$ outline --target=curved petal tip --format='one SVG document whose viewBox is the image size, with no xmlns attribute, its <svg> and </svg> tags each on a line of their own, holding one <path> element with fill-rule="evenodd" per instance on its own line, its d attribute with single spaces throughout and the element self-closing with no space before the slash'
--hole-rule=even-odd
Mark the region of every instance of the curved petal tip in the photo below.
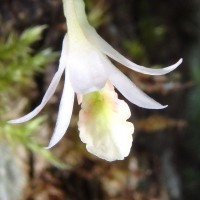
<svg viewBox="0 0 200 200">
<path fill-rule="evenodd" d="M 10 120 L 6 122 L 10 124 L 15 124 L 20 123 L 15 121 L 17 120 Z"/>
<path fill-rule="evenodd" d="M 12 124 L 16 124 L 23 123 L 29 120 L 27 119 L 26 119 L 23 117 L 16 119 L 7 121 L 7 123 Z"/>
<path fill-rule="evenodd" d="M 164 109 L 168 107 L 168 105 L 161 105 L 160 103 L 160 107 L 154 108 L 152 109 Z"/>
<path fill-rule="evenodd" d="M 47 150 L 53 147 L 53 145 L 54 147 L 57 142 L 53 143 L 50 141 L 49 145 L 46 147 L 44 147 L 44 149 L 48 149 Z"/>
<path fill-rule="evenodd" d="M 183 62 L 183 58 L 180 58 L 176 64 L 178 66 Z"/>
</svg>

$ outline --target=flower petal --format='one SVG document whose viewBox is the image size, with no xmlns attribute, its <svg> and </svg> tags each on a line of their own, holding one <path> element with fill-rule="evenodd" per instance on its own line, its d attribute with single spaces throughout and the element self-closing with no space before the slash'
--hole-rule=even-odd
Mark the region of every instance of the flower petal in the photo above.
<svg viewBox="0 0 200 200">
<path fill-rule="evenodd" d="M 83 94 L 101 89 L 105 85 L 108 76 L 104 67 L 105 63 L 106 56 L 105 56 L 95 47 L 87 40 L 87 36 L 83 33 L 82 27 L 87 21 L 84 11 L 85 11 L 84 6 L 84 2 L 81 0 L 68 0 L 64 2 L 64 12 L 67 19 L 67 23 L 69 39 L 69 71 L 71 84 L 75 92 L 79 94 Z"/>
<path fill-rule="evenodd" d="M 132 62 L 128 59 L 122 55 L 117 51 L 100 36 L 98 34 L 91 26 L 87 26 L 87 28 L 84 28 L 84 30 L 87 35 L 87 39 L 94 45 L 102 52 L 111 58 L 115 60 L 125 66 L 133 70 L 144 74 L 153 75 L 163 75 L 168 73 L 172 71 L 178 67 L 182 62 L 182 58 L 176 63 L 170 66 L 160 69 L 155 69 L 149 68 L 142 66 L 136 64 Z"/>
<path fill-rule="evenodd" d="M 119 70 L 118 70 L 111 62 L 109 67 L 112 72 L 110 74 L 110 80 L 113 84 L 119 91 L 123 96 L 131 102 L 137 105 L 137 106 L 149 109 L 162 109 L 168 106 L 164 106 L 157 102 L 153 99 L 147 95 L 142 91 L 128 78 Z"/>
<path fill-rule="evenodd" d="M 67 59 L 68 40 L 67 35 L 66 35 L 63 41 L 63 47 L 58 70 L 55 74 L 44 96 L 40 105 L 36 107 L 33 111 L 24 116 L 17 119 L 8 121 L 8 123 L 12 123 L 13 124 L 18 123 L 22 123 L 27 121 L 31 119 L 37 115 L 43 108 L 47 103 L 54 93 L 56 89 L 62 75 L 65 68 L 66 67 L 65 62 Z"/>
<path fill-rule="evenodd" d="M 163 75 L 168 73 L 172 71 L 178 67 L 182 62 L 182 58 L 176 63 L 170 66 L 161 69 L 157 69 L 147 68 L 143 66 L 138 65 L 132 62 L 117 51 L 103 39 L 89 23 L 87 19 L 87 17 L 85 13 L 85 6 L 83 1 L 81 0 L 73 0 L 74 8 L 76 11 L 76 15 L 79 25 L 88 41 L 95 46 L 102 52 L 111 58 L 115 60 L 125 66 L 133 70 L 144 74 L 153 75 Z M 68 5 L 64 4 L 65 6 L 65 15 L 67 16 L 66 10 L 67 10 L 66 6 Z"/>
<path fill-rule="evenodd" d="M 132 135 L 134 131 L 134 128 L 132 123 L 126 121 L 130 116 L 130 110 L 126 102 L 118 99 L 118 94 L 114 91 L 114 87 L 110 84 L 106 84 L 104 88 L 98 92 L 94 92 L 83 96 L 81 108 L 82 108 L 79 114 L 79 120 L 78 125 L 80 133 L 80 138 L 86 145 L 87 150 L 97 156 L 108 161 L 121 160 L 129 154 L 132 144 Z"/>
<path fill-rule="evenodd" d="M 60 104 L 58 116 L 55 129 L 53 135 L 47 148 L 48 149 L 52 147 L 60 141 L 60 140 L 64 135 L 69 125 L 71 118 L 73 108 L 74 100 L 74 92 L 71 86 L 69 79 L 69 75 L 68 70 L 65 70 L 65 81 L 64 88 Z"/>
<path fill-rule="evenodd" d="M 62 66 L 60 66 L 59 69 L 54 76 L 50 84 L 50 85 L 45 94 L 40 105 L 36 107 L 33 111 L 24 116 L 17 119 L 8 121 L 8 123 L 12 123 L 13 124 L 18 123 L 22 123 L 27 121 L 31 119 L 37 115 L 43 108 L 52 96 L 54 93 L 56 89 L 61 77 L 65 67 L 64 65 Z"/>
<path fill-rule="evenodd" d="M 69 48 L 69 66 L 70 80 L 73 88 L 75 92 L 79 94 L 83 94 L 101 89 L 105 84 L 108 78 L 108 75 L 106 71 L 105 66 L 107 62 L 107 58 L 103 55 L 95 48 L 90 44 L 88 42 L 88 44 L 84 46 L 80 45 L 77 47 L 73 46 Z"/>
<path fill-rule="evenodd" d="M 101 133 L 96 134 L 96 135 L 89 139 L 93 141 L 92 142 L 91 144 L 87 143 L 86 147 L 89 152 L 99 157 L 108 161 L 122 160 L 129 155 L 132 144 L 133 138 L 132 139 L 132 134 L 134 130 L 134 127 L 132 123 L 128 122 L 121 123 L 116 121 L 116 123 L 110 124 L 110 130 L 107 130 L 106 134 L 105 134 L 101 136 Z M 83 142 L 84 142 L 83 137 L 84 134 L 87 134 L 87 132 L 81 132 L 80 137 Z M 91 135 L 86 136 L 91 137 Z"/>
</svg>

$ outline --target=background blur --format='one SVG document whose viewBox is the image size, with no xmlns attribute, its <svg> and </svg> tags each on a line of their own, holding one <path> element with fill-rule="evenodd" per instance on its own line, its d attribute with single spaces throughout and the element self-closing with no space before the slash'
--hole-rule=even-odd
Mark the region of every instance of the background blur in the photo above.
<svg viewBox="0 0 200 200">
<path fill-rule="evenodd" d="M 0 0 L 0 200 L 126 200 L 183 200 L 199 198 L 200 178 L 200 57 L 200 0 L 194 0 L 150 0 L 86 0 L 87 10 L 90 21 L 96 28 L 101 36 L 124 55 L 139 64 L 151 67 L 163 67 L 175 63 L 181 56 L 184 61 L 178 69 L 165 76 L 148 76 L 133 72 L 115 62 L 115 64 L 141 88 L 147 93 L 158 101 L 169 106 L 163 110 L 147 110 L 130 104 L 132 115 L 130 120 L 135 126 L 134 141 L 130 155 L 125 160 L 110 163 L 100 159 L 88 153 L 79 139 L 77 125 L 78 113 L 80 108 L 76 102 L 70 127 L 61 142 L 54 148 L 49 151 L 43 149 L 47 144 L 54 128 L 61 94 L 63 88 L 62 81 L 53 97 L 39 116 L 27 123 L 16 125 L 8 125 L 6 121 L 20 116 L 32 110 L 41 100 L 57 68 L 63 38 L 67 30 L 63 13 L 61 0 Z"/>
</svg>

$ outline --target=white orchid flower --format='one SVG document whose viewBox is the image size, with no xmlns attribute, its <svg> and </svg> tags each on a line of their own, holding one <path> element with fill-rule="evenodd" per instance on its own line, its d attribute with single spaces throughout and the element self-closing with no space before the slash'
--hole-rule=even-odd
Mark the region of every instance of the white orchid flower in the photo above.
<svg viewBox="0 0 200 200">
<path fill-rule="evenodd" d="M 101 38 L 92 26 L 88 22 L 85 11 L 85 6 L 83 0 L 63 0 L 64 12 L 67 22 L 68 33 L 65 37 L 63 41 L 62 51 L 58 70 L 54 76 L 47 91 L 42 100 L 41 104 L 28 114 L 18 119 L 8 121 L 11 123 L 20 123 L 28 121 L 37 115 L 42 109 L 53 95 L 63 73 L 65 72 L 65 79 L 64 88 L 60 104 L 56 126 L 48 147 L 49 148 L 57 144 L 64 135 L 69 125 L 72 113 L 75 93 L 82 96 L 82 110 L 80 113 L 79 127 L 81 140 L 87 144 L 87 149 L 91 152 L 102 158 L 109 160 L 123 159 L 127 155 L 130 150 L 132 139 L 131 135 L 133 131 L 133 126 L 127 125 L 126 119 L 129 117 L 129 109 L 125 103 L 120 103 L 116 96 L 114 99 L 120 104 L 116 108 L 117 112 L 113 110 L 111 104 L 107 103 L 107 100 L 103 101 L 105 105 L 110 105 L 108 110 L 112 113 L 104 115 L 107 119 L 106 123 L 102 122 L 103 118 L 101 114 L 94 114 L 94 120 L 84 121 L 83 118 L 84 114 L 88 109 L 87 104 L 94 92 L 99 92 L 98 95 L 104 96 L 106 88 L 106 83 L 109 82 L 129 101 L 137 106 L 149 109 L 161 109 L 166 107 L 155 101 L 144 93 L 120 71 L 112 64 L 108 57 L 135 71 L 145 74 L 154 75 L 162 75 L 170 72 L 179 66 L 183 60 L 181 58 L 176 64 L 160 69 L 152 69 L 137 65 L 126 58 L 110 46 L 105 40 Z M 120 113 L 121 104 L 123 104 L 125 111 Z M 119 132 L 125 132 L 127 136 L 123 140 L 124 134 Z M 127 144 L 128 148 L 123 151 L 123 147 Z M 97 109 L 97 106 L 93 106 L 92 110 Z M 113 88 L 109 92 L 114 93 Z M 125 115 L 120 118 L 120 114 Z M 121 120 L 124 120 L 125 126 Z M 110 119 L 111 115 L 114 119 Z M 91 136 L 93 131 L 94 136 Z M 109 144 L 112 147 L 109 149 Z M 106 133 L 99 133 L 104 131 Z M 98 120 L 101 120 L 99 124 Z M 104 143 L 104 147 L 101 145 Z"/>
</svg>

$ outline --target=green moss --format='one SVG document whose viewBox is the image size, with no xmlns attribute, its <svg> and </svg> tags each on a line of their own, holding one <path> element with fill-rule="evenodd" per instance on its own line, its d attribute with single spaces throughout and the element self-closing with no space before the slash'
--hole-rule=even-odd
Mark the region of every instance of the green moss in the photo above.
<svg viewBox="0 0 200 200">
<path fill-rule="evenodd" d="M 26 30 L 20 35 L 13 32 L 7 38 L 0 38 L 0 142 L 6 140 L 12 147 L 16 147 L 22 145 L 30 151 L 42 156 L 55 165 L 61 166 L 60 162 L 53 156 L 51 152 L 44 149 L 44 144 L 41 144 L 37 138 L 33 137 L 33 133 L 37 131 L 44 120 L 44 118 L 40 117 L 21 125 L 12 125 L 5 122 L 10 119 L 11 113 L 16 116 L 21 114 L 23 109 L 26 102 L 27 97 L 24 95 L 24 91 L 28 91 L 32 86 L 34 82 L 33 78 L 34 78 L 35 73 L 42 71 L 45 65 L 53 61 L 57 58 L 58 53 L 52 52 L 50 48 L 44 49 L 36 52 L 30 47 L 41 38 L 42 31 L 44 30 L 45 26 L 36 26 Z"/>
</svg>

